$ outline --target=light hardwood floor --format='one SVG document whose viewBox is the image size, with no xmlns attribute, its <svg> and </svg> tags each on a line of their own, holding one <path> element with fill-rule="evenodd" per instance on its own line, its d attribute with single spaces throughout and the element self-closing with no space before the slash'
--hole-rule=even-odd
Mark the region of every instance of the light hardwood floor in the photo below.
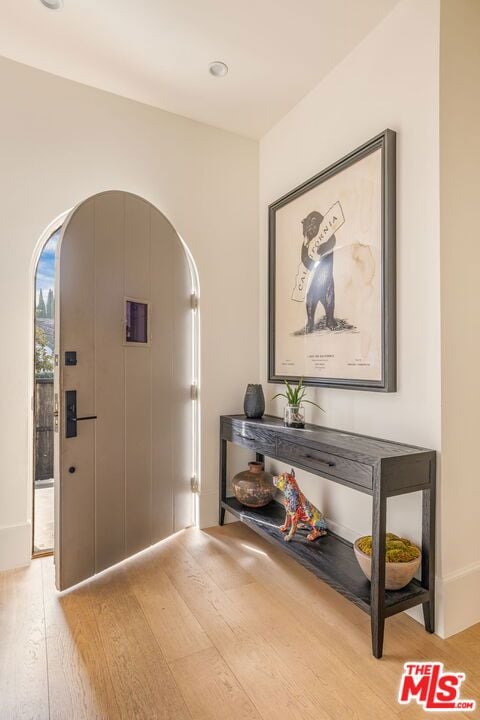
<svg viewBox="0 0 480 720">
<path fill-rule="evenodd" d="M 35 552 L 44 552 L 52 549 L 54 542 L 54 488 L 53 487 L 39 487 L 35 489 L 35 501 L 34 544 Z"/>
<path fill-rule="evenodd" d="M 403 662 L 407 660 L 440 660 L 451 670 L 467 673 L 462 696 L 480 701 L 480 624 L 446 641 L 427 634 L 419 624 L 404 614 L 388 619 L 384 658 L 379 661 L 370 656 L 369 617 L 240 523 L 205 531 L 187 530 L 62 596 L 54 590 L 52 558 L 36 559 L 29 568 L 0 574 L 0 720 L 150 719 L 197 720 L 379 720 L 442 717 L 413 706 L 401 707 L 396 699 Z M 451 718 L 480 718 L 479 710 L 471 714 L 452 713 Z"/>
</svg>

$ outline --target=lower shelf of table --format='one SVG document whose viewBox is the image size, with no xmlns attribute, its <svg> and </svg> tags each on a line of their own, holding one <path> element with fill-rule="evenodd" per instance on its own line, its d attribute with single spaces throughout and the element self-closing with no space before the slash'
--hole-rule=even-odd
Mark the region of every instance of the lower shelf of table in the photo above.
<svg viewBox="0 0 480 720">
<path fill-rule="evenodd" d="M 285 542 L 283 534 L 277 528 L 283 523 L 285 512 L 282 505 L 274 501 L 261 509 L 251 509 L 242 505 L 234 498 L 228 498 L 220 504 L 224 508 L 261 535 L 291 556 L 307 569 L 323 580 L 342 595 L 370 614 L 371 605 L 370 592 L 370 583 L 365 577 L 356 560 L 351 543 L 330 532 L 325 536 L 311 542 L 306 539 L 307 531 L 299 529 L 291 542 Z M 385 590 L 385 617 L 389 616 L 429 600 L 430 594 L 415 578 L 404 589 L 392 591 Z"/>
</svg>

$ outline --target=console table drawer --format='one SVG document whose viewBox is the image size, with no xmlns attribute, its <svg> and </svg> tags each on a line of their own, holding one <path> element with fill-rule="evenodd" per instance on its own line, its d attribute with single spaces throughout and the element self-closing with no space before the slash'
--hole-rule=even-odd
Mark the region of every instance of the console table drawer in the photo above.
<svg viewBox="0 0 480 720">
<path fill-rule="evenodd" d="M 249 448 L 256 451 L 274 455 L 276 450 L 276 434 L 262 428 L 257 428 L 253 431 L 248 428 L 242 429 L 233 427 L 230 425 L 223 425 L 222 432 L 224 438 L 232 442 Z"/>
<path fill-rule="evenodd" d="M 330 454 L 313 448 L 307 447 L 286 441 L 279 437 L 277 441 L 277 456 L 295 464 L 295 461 L 306 467 L 310 468 L 321 475 L 322 473 L 343 479 L 353 484 L 372 489 L 373 479 L 373 469 L 371 466 L 339 456 Z"/>
</svg>

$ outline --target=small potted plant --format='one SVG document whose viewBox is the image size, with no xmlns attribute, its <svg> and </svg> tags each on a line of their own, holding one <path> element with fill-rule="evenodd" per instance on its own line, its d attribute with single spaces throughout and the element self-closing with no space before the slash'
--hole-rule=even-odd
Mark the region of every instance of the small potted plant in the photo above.
<svg viewBox="0 0 480 720">
<path fill-rule="evenodd" d="M 284 424 L 288 427 L 303 429 L 305 425 L 305 411 L 302 403 L 307 403 L 313 405 L 323 411 L 324 411 L 318 404 L 312 401 L 304 399 L 307 390 L 303 382 L 303 378 L 301 378 L 298 384 L 294 385 L 285 380 L 286 393 L 277 393 L 272 399 L 279 397 L 284 397 L 288 403 L 284 410 Z"/>
</svg>

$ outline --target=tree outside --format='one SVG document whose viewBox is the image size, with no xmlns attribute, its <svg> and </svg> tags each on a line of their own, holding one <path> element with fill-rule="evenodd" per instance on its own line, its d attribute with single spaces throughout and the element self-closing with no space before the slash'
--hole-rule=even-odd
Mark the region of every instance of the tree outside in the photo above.
<svg viewBox="0 0 480 720">
<path fill-rule="evenodd" d="M 46 308 L 45 302 L 43 297 L 43 293 L 42 289 L 40 289 L 38 302 L 36 310 L 36 316 L 39 318 L 45 318 L 47 317 Z"/>
<path fill-rule="evenodd" d="M 54 294 L 52 289 L 51 288 L 48 290 L 48 294 L 46 308 L 46 317 L 50 319 L 54 319 Z"/>
<path fill-rule="evenodd" d="M 53 357 L 48 346 L 48 340 L 46 332 L 42 328 L 37 326 L 35 330 L 35 375 L 37 376 L 45 377 L 52 376 L 54 368 Z"/>
</svg>

